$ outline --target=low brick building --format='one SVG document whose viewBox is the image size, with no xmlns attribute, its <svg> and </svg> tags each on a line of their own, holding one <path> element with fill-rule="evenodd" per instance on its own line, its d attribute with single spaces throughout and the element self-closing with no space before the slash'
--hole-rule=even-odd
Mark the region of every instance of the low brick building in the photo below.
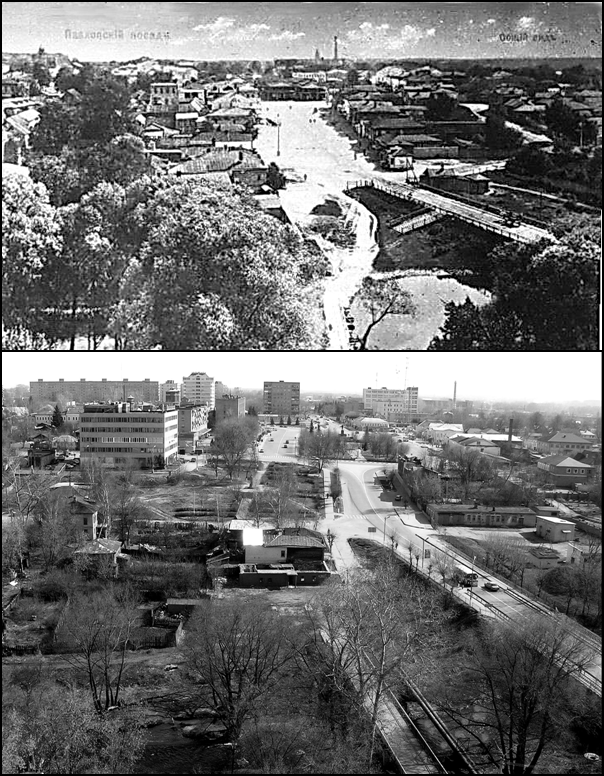
<svg viewBox="0 0 604 776">
<path fill-rule="evenodd" d="M 477 505 L 447 504 L 429 503 L 426 510 L 434 528 L 441 526 L 463 525 L 471 527 L 484 527 L 515 528 L 532 527 L 536 525 L 536 515 L 529 507 L 489 507 Z"/>
</svg>

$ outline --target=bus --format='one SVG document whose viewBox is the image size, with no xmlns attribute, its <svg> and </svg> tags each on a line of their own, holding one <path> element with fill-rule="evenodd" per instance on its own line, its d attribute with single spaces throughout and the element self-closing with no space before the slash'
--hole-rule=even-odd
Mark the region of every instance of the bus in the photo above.
<svg viewBox="0 0 604 776">
<path fill-rule="evenodd" d="M 454 565 L 454 570 L 452 576 L 461 587 L 478 587 L 478 574 L 469 567 L 457 562 Z"/>
</svg>

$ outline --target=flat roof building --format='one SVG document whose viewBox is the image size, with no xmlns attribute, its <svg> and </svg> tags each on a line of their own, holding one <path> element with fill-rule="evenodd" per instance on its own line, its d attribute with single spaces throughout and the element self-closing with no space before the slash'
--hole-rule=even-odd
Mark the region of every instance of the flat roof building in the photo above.
<svg viewBox="0 0 604 776">
<path fill-rule="evenodd" d="M 198 372 L 192 373 L 187 377 L 183 377 L 181 392 L 182 399 L 197 405 L 206 404 L 209 410 L 215 409 L 215 379 L 204 373 Z"/>
<path fill-rule="evenodd" d="M 124 401 L 129 397 L 133 397 L 135 401 L 152 402 L 157 402 L 159 397 L 159 382 L 148 379 L 141 381 L 130 381 L 126 379 L 115 381 L 104 379 L 97 381 L 88 381 L 84 379 L 77 381 L 72 381 L 61 379 L 54 381 L 39 380 L 30 382 L 30 394 L 33 404 L 49 401 L 66 403 L 71 400 L 77 403 Z"/>
<path fill-rule="evenodd" d="M 126 465 L 130 463 L 141 468 L 150 468 L 173 462 L 178 454 L 178 409 L 156 410 L 149 406 L 141 409 L 135 409 L 132 402 L 118 402 L 111 404 L 100 404 L 84 405 L 84 409 L 80 417 L 80 455 L 82 462 L 94 459 L 110 465 Z"/>
<path fill-rule="evenodd" d="M 264 388 L 263 398 L 264 412 L 267 414 L 276 414 L 284 417 L 294 415 L 298 415 L 300 411 L 300 382 L 270 381 L 264 381 Z"/>
</svg>

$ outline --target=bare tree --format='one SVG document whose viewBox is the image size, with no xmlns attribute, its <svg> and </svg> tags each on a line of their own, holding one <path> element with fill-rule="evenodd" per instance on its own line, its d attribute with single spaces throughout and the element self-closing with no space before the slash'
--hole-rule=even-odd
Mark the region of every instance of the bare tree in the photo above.
<svg viewBox="0 0 604 776">
<path fill-rule="evenodd" d="M 314 465 L 320 470 L 330 463 L 344 457 L 346 453 L 346 446 L 345 439 L 340 434 L 333 432 L 322 433 L 319 431 L 312 433 L 303 429 L 299 437 L 298 447 L 299 455 L 307 460 L 310 464 Z"/>
<path fill-rule="evenodd" d="M 442 710 L 466 731 L 486 759 L 484 767 L 494 768 L 507 776 L 526 776 L 533 773 L 546 746 L 557 738 L 568 722 L 565 711 L 574 692 L 573 681 L 594 662 L 595 653 L 559 623 L 536 616 L 530 623 L 525 623 L 522 628 L 496 621 L 485 621 L 480 632 L 470 639 L 467 657 L 462 669 L 450 674 L 446 696 L 441 703 Z"/>
<path fill-rule="evenodd" d="M 483 484 L 492 480 L 493 476 L 493 466 L 491 461 L 484 455 L 476 451 L 470 451 L 460 447 L 455 447 L 449 444 L 443 454 L 451 470 L 457 472 L 460 484 L 462 485 L 464 498 L 468 500 L 474 483 L 479 483 Z"/>
<path fill-rule="evenodd" d="M 282 619 L 264 604 L 239 601 L 228 601 L 199 607 L 190 620 L 186 641 L 183 649 L 190 674 L 201 683 L 200 692 L 204 701 L 213 704 L 220 720 L 224 724 L 229 740 L 237 742 L 245 723 L 262 704 L 267 695 L 279 680 L 284 667 L 292 660 L 294 653 L 288 639 L 288 631 Z"/>
<path fill-rule="evenodd" d="M 256 433 L 253 425 L 246 420 L 228 419 L 219 424 L 216 430 L 213 451 L 224 461 L 225 467 L 230 478 L 239 473 L 244 460 L 252 454 Z"/>
<path fill-rule="evenodd" d="M 70 597 L 60 632 L 60 643 L 67 652 L 63 658 L 78 670 L 82 670 L 87 677 L 94 707 L 99 712 L 117 705 L 120 697 L 122 677 L 127 660 L 129 637 L 137 616 L 136 607 L 138 603 L 137 597 L 127 588 L 118 588 L 110 585 L 103 591 L 87 595 L 75 594 Z"/>
<path fill-rule="evenodd" d="M 384 280 L 368 277 L 363 282 L 360 290 L 356 296 L 355 301 L 367 317 L 369 321 L 364 331 L 360 336 L 360 350 L 367 350 L 369 339 L 375 327 L 389 316 L 406 314 L 411 316 L 415 309 L 408 293 L 397 288 L 397 281 Z"/>
</svg>

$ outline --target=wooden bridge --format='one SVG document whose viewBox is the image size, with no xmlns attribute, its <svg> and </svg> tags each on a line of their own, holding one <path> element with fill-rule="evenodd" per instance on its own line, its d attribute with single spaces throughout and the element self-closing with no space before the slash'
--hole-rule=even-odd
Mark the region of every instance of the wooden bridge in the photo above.
<svg viewBox="0 0 604 776">
<path fill-rule="evenodd" d="M 519 217 L 513 225 L 509 223 L 508 214 L 492 206 L 480 206 L 466 201 L 460 197 L 415 184 L 392 182 L 383 179 L 375 178 L 348 184 L 348 189 L 368 187 L 378 189 L 402 200 L 414 202 L 429 208 L 441 217 L 449 216 L 457 218 L 480 228 L 500 235 L 513 241 L 525 244 L 533 244 L 543 240 L 550 242 L 558 242 L 553 234 L 531 219 Z M 425 216 L 415 218 L 411 215 L 408 221 L 399 224 L 396 230 L 404 233 L 431 223 Z"/>
</svg>

